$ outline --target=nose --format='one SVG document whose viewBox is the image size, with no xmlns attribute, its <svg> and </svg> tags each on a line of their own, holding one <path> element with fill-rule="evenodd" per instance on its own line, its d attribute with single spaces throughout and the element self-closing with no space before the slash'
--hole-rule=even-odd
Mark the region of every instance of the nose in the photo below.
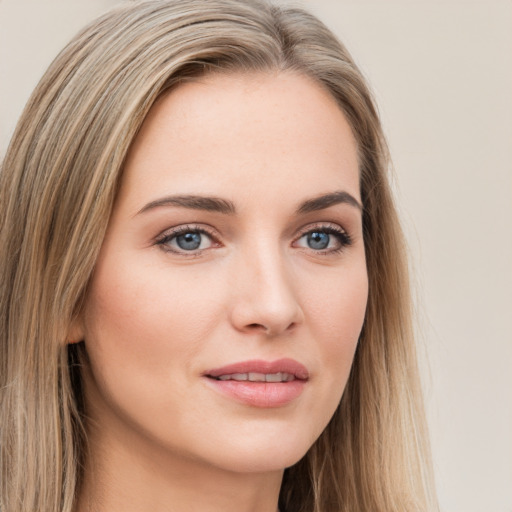
<svg viewBox="0 0 512 512">
<path fill-rule="evenodd" d="M 232 286 L 233 291 L 231 313 L 231 322 L 237 330 L 246 333 L 261 333 L 269 337 L 273 337 L 290 332 L 296 328 L 303 320 L 303 314 L 290 266 L 278 247 L 270 247 L 268 244 L 240 256 Z"/>
</svg>

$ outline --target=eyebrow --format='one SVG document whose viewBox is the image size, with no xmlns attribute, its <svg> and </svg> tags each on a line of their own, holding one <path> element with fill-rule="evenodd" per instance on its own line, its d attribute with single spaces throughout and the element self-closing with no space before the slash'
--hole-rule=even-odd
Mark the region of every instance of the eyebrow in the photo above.
<svg viewBox="0 0 512 512">
<path fill-rule="evenodd" d="M 363 207 L 357 199 L 346 191 L 337 191 L 332 193 L 321 195 L 315 198 L 303 202 L 298 209 L 296 213 L 303 214 L 328 208 L 337 204 L 347 204 L 356 208 L 362 212 Z"/>
<path fill-rule="evenodd" d="M 221 213 L 221 214 L 234 215 L 236 212 L 236 208 L 233 202 L 229 200 L 216 197 L 203 196 L 199 195 L 175 195 L 173 196 L 167 196 L 150 202 L 137 212 L 137 215 L 159 207 L 170 206 L 176 206 L 190 209 Z M 304 214 L 328 208 L 337 204 L 347 204 L 356 208 L 361 211 L 364 209 L 357 199 L 346 191 L 336 191 L 331 193 L 325 194 L 305 201 L 300 204 L 296 211 L 297 214 Z"/>
<path fill-rule="evenodd" d="M 233 215 L 236 211 L 234 203 L 228 200 L 214 197 L 210 197 L 195 195 L 177 195 L 173 196 L 168 196 L 158 199 L 147 204 L 137 213 L 139 214 L 158 207 L 167 206 L 176 206 L 191 209 L 201 210 Z"/>
</svg>

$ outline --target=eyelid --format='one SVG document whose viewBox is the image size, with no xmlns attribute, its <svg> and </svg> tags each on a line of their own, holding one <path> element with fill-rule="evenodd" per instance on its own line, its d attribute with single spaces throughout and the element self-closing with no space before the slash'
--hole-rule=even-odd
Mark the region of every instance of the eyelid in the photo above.
<svg viewBox="0 0 512 512">
<path fill-rule="evenodd" d="M 188 251 L 171 248 L 167 243 L 171 240 L 183 234 L 193 232 L 208 236 L 212 242 L 212 246 L 221 246 L 218 237 L 213 229 L 202 224 L 187 224 L 183 225 L 180 225 L 167 229 L 156 237 L 154 243 L 166 252 L 186 257 L 192 257 L 200 255 L 201 253 L 210 249 L 211 248 L 199 249 L 192 251 Z"/>
<path fill-rule="evenodd" d="M 315 230 L 322 231 L 331 231 L 345 235 L 350 238 L 350 236 L 347 230 L 338 224 L 328 221 L 323 222 L 322 221 L 310 223 L 299 229 L 297 236 L 295 238 L 296 240 L 308 233 Z"/>
<path fill-rule="evenodd" d="M 189 258 L 200 256 L 204 252 L 221 246 L 220 237 L 215 229 L 207 225 L 201 224 L 182 224 L 165 230 L 154 239 L 154 244 L 158 246 L 166 252 Z M 302 247 L 299 248 L 311 252 L 317 255 L 323 255 L 334 254 L 342 251 L 353 243 L 352 238 L 346 229 L 336 223 L 328 221 L 321 221 L 308 224 L 299 229 L 292 242 L 292 245 L 296 244 L 300 239 L 309 233 L 316 231 L 324 232 L 336 236 L 340 247 L 332 248 L 328 248 L 324 250 Z M 191 232 L 199 233 L 207 236 L 211 241 L 212 246 L 202 249 L 190 250 L 190 251 L 174 248 L 167 245 L 169 241 L 183 234 Z"/>
<path fill-rule="evenodd" d="M 298 233 L 293 242 L 294 243 L 298 242 L 303 237 L 309 233 L 316 231 L 322 231 L 337 236 L 341 247 L 322 250 L 309 249 L 312 253 L 319 255 L 326 255 L 338 253 L 342 251 L 353 243 L 352 237 L 347 230 L 338 224 L 329 221 L 323 222 L 320 221 L 309 224 L 301 228 Z M 302 249 L 308 250 L 306 247 Z"/>
</svg>

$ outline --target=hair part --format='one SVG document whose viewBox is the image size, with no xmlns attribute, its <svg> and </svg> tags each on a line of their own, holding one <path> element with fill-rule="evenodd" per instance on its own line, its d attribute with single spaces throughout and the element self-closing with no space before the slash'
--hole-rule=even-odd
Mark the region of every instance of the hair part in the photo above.
<svg viewBox="0 0 512 512">
<path fill-rule="evenodd" d="M 0 509 L 4 512 L 72 512 L 87 450 L 79 368 L 85 354 L 82 345 L 67 345 L 70 326 L 80 313 L 113 206 L 127 153 L 153 103 L 163 94 L 183 82 L 210 73 L 296 72 L 312 78 L 335 98 L 351 126 L 359 148 L 364 237 L 369 281 L 369 298 L 365 320 L 349 380 L 338 409 L 324 432 L 302 460 L 285 472 L 279 503 L 282 512 L 388 511 L 413 512 L 436 510 L 426 429 L 413 338 L 404 243 L 388 182 L 388 154 L 378 115 L 365 80 L 344 47 L 321 22 L 301 9 L 277 6 L 262 0 L 154 0 L 124 4 L 90 24 L 68 44 L 46 72 L 25 108 L 0 169 L 0 323 L 0 424 L 1 484 Z"/>
</svg>

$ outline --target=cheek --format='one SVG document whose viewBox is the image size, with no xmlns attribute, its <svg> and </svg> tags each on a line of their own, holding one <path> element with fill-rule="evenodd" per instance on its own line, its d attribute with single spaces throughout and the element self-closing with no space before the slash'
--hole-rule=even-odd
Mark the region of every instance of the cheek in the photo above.
<svg viewBox="0 0 512 512">
<path fill-rule="evenodd" d="M 165 427 L 172 421 L 177 430 L 178 421 L 185 406 L 184 390 L 194 385 L 194 362 L 203 349 L 204 341 L 220 320 L 222 313 L 222 301 L 205 293 L 204 282 L 191 276 L 180 279 L 178 274 L 154 265 L 141 265 L 130 259 L 99 262 L 90 289 L 85 311 L 85 343 L 90 362 L 90 371 L 86 385 L 90 413 L 115 430 L 121 425 L 134 425 L 152 435 L 157 433 L 162 439 L 166 438 Z M 148 418 L 162 417 L 161 427 L 148 423 Z M 167 411 L 167 416 L 162 416 L 162 410 Z"/>
<path fill-rule="evenodd" d="M 169 270 L 165 271 L 155 265 L 141 265 L 132 260 L 122 262 L 118 261 L 114 264 L 107 260 L 98 266 L 91 285 L 85 312 L 85 335 L 86 345 L 94 371 L 103 375 L 108 379 L 115 374 L 117 379 L 124 379 L 123 375 L 129 375 L 132 381 L 139 378 L 156 382 L 168 382 L 175 373 L 172 369 L 182 365 L 199 351 L 206 334 L 214 329 L 221 316 L 222 302 L 218 298 L 204 292 L 204 283 L 192 275 L 183 279 Z"/>
<path fill-rule="evenodd" d="M 343 346 L 345 341 L 349 343 L 355 339 L 357 341 L 365 316 L 368 294 L 368 281 L 366 267 L 363 259 L 357 266 L 349 266 L 345 269 L 335 272 L 321 280 L 310 281 L 304 284 L 304 302 L 309 321 L 313 324 L 315 329 L 323 333 L 327 346 L 334 345 L 330 348 L 336 350 Z"/>
<path fill-rule="evenodd" d="M 368 284 L 366 267 L 363 263 L 342 271 L 323 281 L 323 286 L 317 288 L 315 293 L 309 293 L 309 303 L 307 308 L 312 336 L 316 341 L 321 360 L 320 364 L 324 372 L 325 384 L 338 391 L 339 400 L 349 374 L 365 316 L 368 294 Z"/>
</svg>

